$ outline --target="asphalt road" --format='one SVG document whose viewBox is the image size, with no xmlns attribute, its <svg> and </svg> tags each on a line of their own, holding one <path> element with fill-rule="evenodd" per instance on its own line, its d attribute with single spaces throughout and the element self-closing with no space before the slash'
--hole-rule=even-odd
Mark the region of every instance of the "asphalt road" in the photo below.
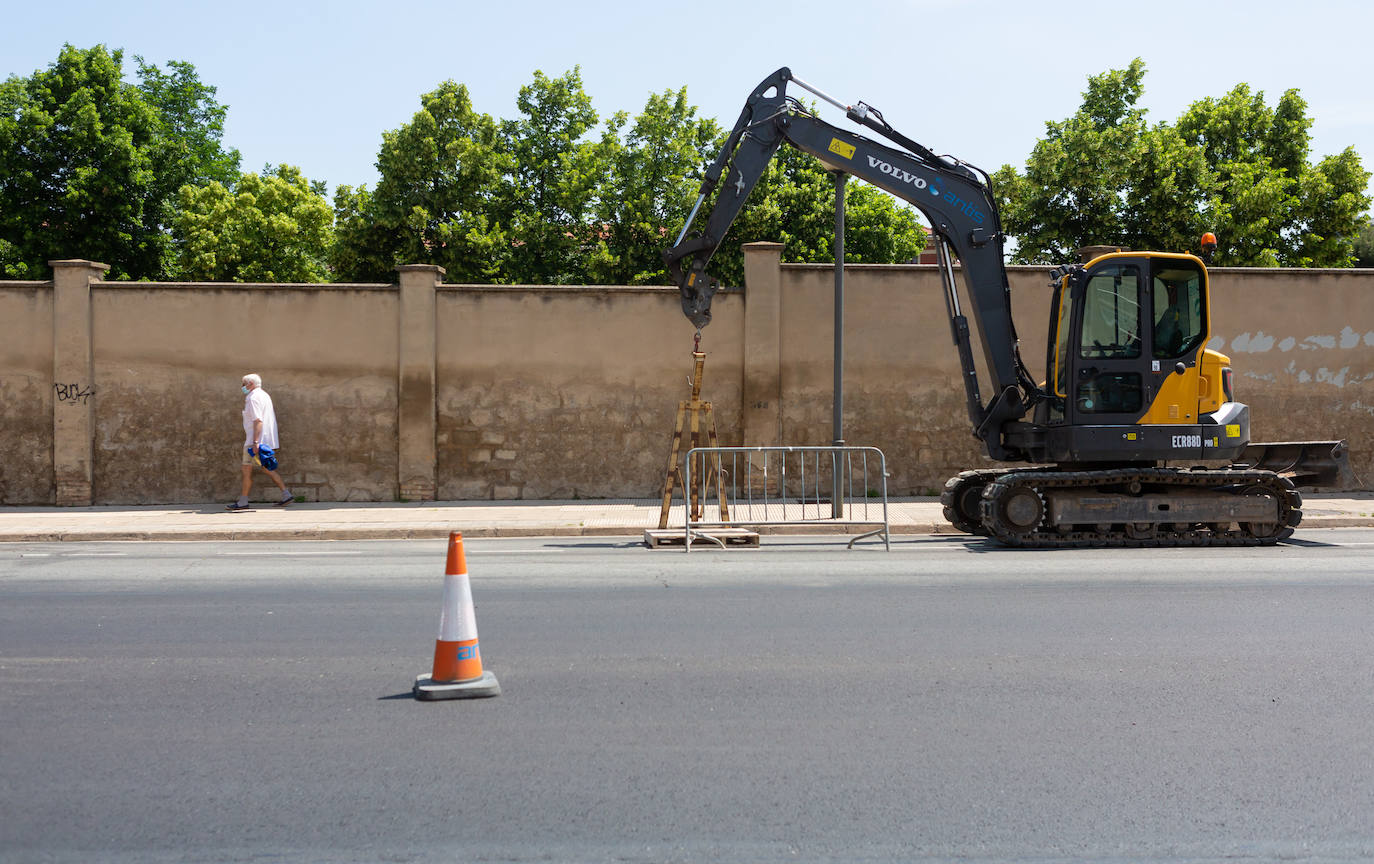
<svg viewBox="0 0 1374 864">
<path fill-rule="evenodd" d="M 848 551 L 835 544 L 767 537 L 763 549 L 682 554 L 611 540 L 470 540 L 467 546 L 484 661 L 505 691 L 492 701 L 419 703 L 409 696 L 412 678 L 430 667 L 445 562 L 443 542 L 0 545 L 0 861 L 488 861 L 1341 860 L 1374 857 L 1374 531 L 1302 531 L 1297 542 L 1269 549 L 1009 551 L 966 539 L 926 537 Z"/>
</svg>

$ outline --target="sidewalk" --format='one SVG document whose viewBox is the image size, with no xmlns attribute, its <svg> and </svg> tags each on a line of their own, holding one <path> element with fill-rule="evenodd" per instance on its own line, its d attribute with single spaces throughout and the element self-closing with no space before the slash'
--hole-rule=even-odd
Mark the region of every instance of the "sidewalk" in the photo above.
<svg viewBox="0 0 1374 864">
<path fill-rule="evenodd" d="M 283 508 L 258 503 L 248 512 L 227 512 L 221 504 L 84 507 L 0 507 L 0 542 L 129 541 L 428 539 L 441 538 L 456 530 L 470 537 L 562 536 L 642 536 L 645 530 L 656 527 L 660 508 L 658 501 L 599 501 L 435 502 L 405 503 L 299 503 Z M 1304 517 L 1297 536 L 1305 529 L 1374 526 L 1374 492 L 1304 495 Z M 889 526 L 894 535 L 954 533 L 936 497 L 889 500 Z M 821 525 L 773 530 L 788 533 L 861 533 L 859 528 Z M 683 505 L 675 500 L 669 527 L 682 527 Z"/>
</svg>

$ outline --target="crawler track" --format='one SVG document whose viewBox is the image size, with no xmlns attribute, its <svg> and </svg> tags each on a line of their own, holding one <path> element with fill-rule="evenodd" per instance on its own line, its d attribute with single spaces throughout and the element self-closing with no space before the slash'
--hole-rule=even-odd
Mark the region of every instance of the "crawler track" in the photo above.
<svg viewBox="0 0 1374 864">
<path fill-rule="evenodd" d="M 1015 469 L 1002 468 L 964 471 L 948 480 L 941 496 L 944 517 L 958 530 L 981 536 L 989 536 L 988 530 L 983 527 L 981 511 L 982 494 L 987 484 Z"/>
<path fill-rule="evenodd" d="M 1195 470 L 1148 468 L 1082 472 L 1016 471 L 1005 473 L 985 485 L 982 502 L 983 527 L 992 537 L 1007 545 L 1037 547 L 1113 546 L 1159 547 L 1172 546 L 1233 546 L 1270 545 L 1291 535 L 1301 520 L 1301 497 L 1290 481 L 1269 471 L 1246 469 Z M 1277 521 L 1256 523 L 1214 521 L 1133 525 L 1105 517 L 1096 525 L 1047 525 L 1045 517 L 1033 520 L 1035 499 L 1042 502 L 1056 490 L 1119 490 L 1132 488 L 1158 491 L 1199 490 L 1224 495 L 1266 495 L 1276 500 Z"/>
<path fill-rule="evenodd" d="M 1272 472 L 1253 469 L 1202 469 L 1132 468 L 1094 471 L 1060 471 L 1033 469 L 970 470 L 950 479 L 942 496 L 946 516 L 959 530 L 990 537 L 1007 546 L 1057 548 L 1114 546 L 1149 547 L 1188 546 L 1240 546 L 1271 545 L 1290 536 L 1301 520 L 1301 498 L 1291 481 Z M 1132 495 L 1205 492 L 1217 495 L 1218 517 L 1203 521 L 1130 523 L 1123 514 L 1103 513 L 1094 524 L 1051 525 L 1053 508 L 1048 504 L 1056 491 L 1080 491 L 1122 496 L 1123 501 Z M 1235 522 L 1220 514 L 1227 495 L 1256 495 L 1271 498 L 1276 504 L 1277 520 L 1261 522 Z"/>
</svg>

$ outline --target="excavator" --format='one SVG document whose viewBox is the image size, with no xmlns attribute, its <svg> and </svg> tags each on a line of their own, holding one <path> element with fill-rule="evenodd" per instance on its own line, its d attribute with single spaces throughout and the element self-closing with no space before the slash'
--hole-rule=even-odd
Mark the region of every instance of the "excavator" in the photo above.
<svg viewBox="0 0 1374 864">
<path fill-rule="evenodd" d="M 705 268 L 779 147 L 786 144 L 818 158 L 827 169 L 855 176 L 913 205 L 930 224 L 974 436 L 994 462 L 1030 464 L 967 470 L 950 479 L 941 495 L 945 516 L 955 527 L 1012 546 L 1049 547 L 1093 546 L 1272 545 L 1290 536 L 1300 522 L 1302 499 L 1296 485 L 1353 487 L 1345 441 L 1250 444 L 1250 407 L 1235 400 L 1230 358 L 1206 347 L 1211 334 L 1207 268 L 1201 256 L 1169 252 L 1113 252 L 1053 269 L 1046 374 L 1038 384 L 1023 362 L 1013 320 L 1000 217 L 989 174 L 961 160 L 934 152 L 894 129 L 874 106 L 841 103 L 782 67 L 754 88 L 717 156 L 706 168 L 699 196 L 673 246 L 662 253 L 687 317 L 700 332 L 711 320 L 711 301 L 720 286 Z M 825 123 L 810 106 L 788 93 L 790 84 L 810 93 L 883 141 Z M 973 351 L 975 328 L 989 390 L 985 401 Z M 955 277 L 956 261 L 974 319 L 969 322 Z M 718 191 L 699 231 L 691 231 L 704 203 Z M 1209 261 L 1217 241 L 1208 233 L 1200 250 Z"/>
</svg>

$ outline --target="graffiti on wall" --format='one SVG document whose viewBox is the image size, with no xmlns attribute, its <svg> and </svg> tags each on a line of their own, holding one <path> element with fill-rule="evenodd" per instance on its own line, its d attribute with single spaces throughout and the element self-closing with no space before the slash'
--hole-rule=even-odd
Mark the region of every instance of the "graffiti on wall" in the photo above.
<svg viewBox="0 0 1374 864">
<path fill-rule="evenodd" d="M 54 388 L 56 396 L 59 402 L 85 405 L 94 393 L 94 389 L 88 385 L 55 383 Z"/>
</svg>

